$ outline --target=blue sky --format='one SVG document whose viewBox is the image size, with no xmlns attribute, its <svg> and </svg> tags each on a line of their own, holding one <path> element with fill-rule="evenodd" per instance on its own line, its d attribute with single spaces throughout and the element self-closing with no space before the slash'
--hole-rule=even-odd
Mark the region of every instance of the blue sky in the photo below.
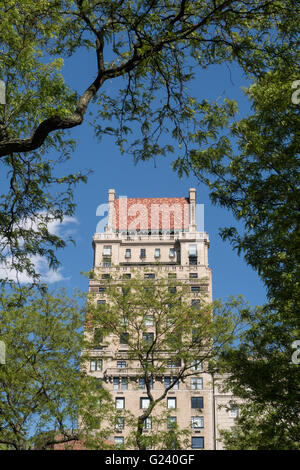
<svg viewBox="0 0 300 470">
<path fill-rule="evenodd" d="M 63 281 L 53 283 L 54 287 L 65 286 L 68 290 L 74 287 L 87 291 L 88 282 L 79 272 L 91 270 L 93 261 L 92 238 L 100 218 L 95 215 L 98 205 L 107 202 L 107 190 L 114 187 L 117 195 L 125 195 L 129 197 L 187 197 L 190 186 L 197 188 L 197 203 L 205 205 L 205 230 L 210 237 L 209 263 L 213 273 L 213 298 L 225 298 L 229 295 L 243 294 L 253 306 L 265 302 L 265 289 L 257 275 L 229 245 L 221 240 L 218 234 L 220 227 L 236 224 L 229 212 L 224 209 L 213 206 L 210 202 L 207 188 L 193 177 L 180 179 L 171 168 L 172 158 L 162 158 L 152 162 L 142 162 L 135 166 L 130 156 L 121 155 L 112 137 L 107 136 L 99 143 L 94 136 L 92 128 L 86 123 L 74 130 L 71 135 L 78 139 L 78 144 L 73 156 L 65 167 L 69 171 L 93 169 L 87 184 L 81 184 L 75 189 L 76 213 L 76 223 L 69 223 L 64 228 L 71 231 L 76 242 L 76 246 L 70 245 L 58 254 L 62 264 L 58 278 L 63 278 Z M 226 96 L 237 100 L 243 115 L 250 109 L 247 101 L 240 88 L 248 84 L 236 66 L 214 66 L 204 71 L 199 71 L 192 84 L 192 93 L 201 99 L 222 100 Z M 89 80 L 94 79 L 95 73 L 93 56 L 78 55 L 65 61 L 64 75 L 67 82 L 80 93 L 84 90 Z"/>
</svg>

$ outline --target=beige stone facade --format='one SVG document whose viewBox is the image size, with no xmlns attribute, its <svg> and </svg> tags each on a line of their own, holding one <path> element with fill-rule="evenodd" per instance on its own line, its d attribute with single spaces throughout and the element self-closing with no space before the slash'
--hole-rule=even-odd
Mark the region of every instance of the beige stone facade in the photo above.
<svg viewBox="0 0 300 470">
<path fill-rule="evenodd" d="M 163 278 L 175 278 L 190 285 L 191 301 L 195 301 L 204 294 L 209 303 L 212 299 L 212 279 L 208 261 L 209 236 L 203 231 L 197 231 L 196 224 L 197 207 L 196 202 L 196 189 L 190 189 L 188 198 L 144 198 L 138 199 L 116 198 L 114 189 L 109 191 L 108 210 L 108 223 L 103 233 L 96 233 L 93 238 L 94 258 L 94 279 L 90 279 L 89 289 L 100 303 L 105 301 L 105 293 L 101 286 L 101 279 L 117 273 L 120 278 L 133 275 L 137 270 L 141 274 L 151 275 L 154 279 Z M 176 407 L 170 413 L 180 427 L 191 429 L 190 449 L 222 449 L 221 444 L 217 441 L 220 427 L 230 428 L 234 422 L 233 413 L 219 409 L 219 404 L 228 404 L 232 396 L 223 394 L 213 386 L 212 377 L 207 373 L 195 369 L 195 375 L 178 384 L 178 388 L 171 389 L 164 400 L 165 407 Z M 126 360 L 126 344 L 120 344 L 119 338 L 114 337 L 105 349 L 105 360 L 103 349 L 94 350 L 91 360 L 90 373 L 103 380 L 104 386 L 110 390 L 115 400 L 116 406 L 130 411 L 137 417 L 142 411 L 142 406 L 147 405 L 147 393 L 138 379 L 136 366 Z M 164 389 L 165 385 L 176 372 L 176 364 L 171 364 L 164 376 L 158 376 L 154 379 L 152 392 L 154 398 L 160 396 Z M 116 427 L 112 424 L 111 440 L 119 444 L 126 435 L 127 430 L 121 423 Z M 205 284 L 199 285 L 198 279 L 205 279 Z"/>
</svg>

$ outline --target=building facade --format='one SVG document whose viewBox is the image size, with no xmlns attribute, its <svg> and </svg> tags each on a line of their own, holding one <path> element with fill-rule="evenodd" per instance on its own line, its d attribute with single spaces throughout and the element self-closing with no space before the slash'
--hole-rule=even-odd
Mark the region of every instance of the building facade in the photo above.
<svg viewBox="0 0 300 470">
<path fill-rule="evenodd" d="M 209 237 L 207 233 L 197 230 L 197 215 L 201 217 L 202 211 L 196 203 L 196 189 L 190 188 L 188 197 L 164 198 L 116 198 L 114 189 L 108 192 L 108 221 L 103 233 L 96 233 L 93 238 L 94 260 L 93 275 L 89 282 L 89 291 L 94 294 L 96 303 L 105 304 L 105 289 L 100 281 L 116 274 L 121 278 L 130 278 L 138 271 L 141 275 L 151 279 L 167 278 L 175 279 L 190 286 L 189 290 L 192 305 L 200 302 L 199 298 L 204 295 L 208 303 L 212 301 L 212 279 L 208 259 Z M 183 382 L 179 382 L 167 394 L 164 400 L 173 420 L 183 429 L 189 428 L 191 432 L 189 449 L 219 449 L 223 447 L 217 441 L 219 428 L 233 426 L 234 416 L 227 411 L 219 412 L 218 402 L 229 403 L 231 396 L 216 391 L 212 377 L 206 372 L 201 373 L 201 364 L 195 364 L 195 376 Z M 116 408 L 129 410 L 137 417 L 147 405 L 147 395 L 144 384 L 136 378 L 136 370 L 133 364 L 127 361 L 126 342 L 112 340 L 105 348 L 94 349 L 90 364 L 90 373 L 103 381 L 104 386 L 109 389 L 115 401 Z M 170 382 L 178 364 L 171 364 L 164 376 L 157 377 L 152 385 L 152 393 L 154 398 L 158 397 Z M 119 422 L 112 425 L 111 440 L 117 444 L 122 444 L 127 432 L 121 417 Z M 144 433 L 151 431 L 151 421 L 145 427 Z M 198 279 L 205 279 L 205 284 L 199 284 Z"/>
</svg>

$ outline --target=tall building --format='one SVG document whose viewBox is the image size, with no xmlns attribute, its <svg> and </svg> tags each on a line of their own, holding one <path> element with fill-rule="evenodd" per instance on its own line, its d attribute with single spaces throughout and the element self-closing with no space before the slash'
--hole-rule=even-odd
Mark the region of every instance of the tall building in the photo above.
<svg viewBox="0 0 300 470">
<path fill-rule="evenodd" d="M 89 280 L 89 291 L 94 293 L 96 301 L 100 304 L 105 303 L 105 289 L 100 281 L 117 273 L 120 278 L 129 278 L 137 272 L 150 279 L 167 278 L 177 279 L 189 285 L 191 303 L 196 305 L 204 294 L 208 302 L 212 302 L 212 280 L 208 260 L 209 236 L 203 231 L 197 231 L 197 217 L 201 223 L 202 210 L 196 203 L 196 189 L 190 188 L 188 197 L 163 198 L 138 198 L 116 197 L 114 189 L 108 192 L 108 220 L 103 233 L 96 233 L 93 238 L 94 260 L 94 277 Z M 171 410 L 172 418 L 180 428 L 187 428 L 191 429 L 190 449 L 209 449 L 222 448 L 215 443 L 219 425 L 222 427 L 222 418 L 217 418 L 216 396 L 211 375 L 200 370 L 201 364 L 195 364 L 195 375 L 184 382 L 180 382 L 167 393 L 165 406 Z M 112 342 L 105 349 L 105 360 L 103 349 L 94 349 L 90 364 L 90 373 L 103 380 L 104 384 L 111 392 L 115 400 L 116 408 L 130 410 L 135 416 L 139 415 L 147 404 L 147 396 L 142 383 L 137 384 L 135 367 L 127 362 L 126 341 Z M 153 384 L 153 397 L 159 396 L 174 375 L 177 364 L 170 364 L 163 377 L 157 377 Z M 112 423 L 111 441 L 121 445 L 127 433 L 121 418 L 115 427 Z M 199 284 L 198 279 L 207 279 L 204 284 Z M 218 399 L 222 401 L 222 397 L 218 391 Z M 230 427 L 232 419 L 225 423 Z M 229 398 L 225 397 L 224 402 L 228 402 Z"/>
</svg>

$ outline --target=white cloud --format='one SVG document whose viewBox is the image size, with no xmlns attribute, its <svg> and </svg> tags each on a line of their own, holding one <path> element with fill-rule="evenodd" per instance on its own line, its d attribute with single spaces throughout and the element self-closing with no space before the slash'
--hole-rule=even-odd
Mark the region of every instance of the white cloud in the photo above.
<svg viewBox="0 0 300 470">
<path fill-rule="evenodd" d="M 31 258 L 31 260 L 37 273 L 41 275 L 41 281 L 49 284 L 66 280 L 71 278 L 64 277 L 62 273 L 62 268 L 58 268 L 57 270 L 49 269 L 48 263 L 46 258 L 39 256 L 35 256 Z M 0 264 L 0 278 L 4 279 L 6 278 L 11 280 L 16 281 L 22 284 L 29 283 L 33 281 L 32 277 L 25 272 L 18 272 L 11 267 L 11 258 L 7 258 L 5 263 Z"/>
<path fill-rule="evenodd" d="M 71 228 L 66 229 L 66 225 L 73 224 L 79 224 L 78 220 L 74 217 L 69 216 L 65 216 L 62 222 L 55 220 L 49 223 L 48 224 L 48 229 L 50 233 L 58 236 L 62 238 L 66 238 L 76 232 L 76 229 L 69 229 Z"/>
<path fill-rule="evenodd" d="M 64 268 L 59 268 L 56 270 L 50 269 L 46 258 L 38 255 L 34 256 L 31 256 L 31 261 L 36 271 L 41 277 L 41 281 L 49 284 L 71 279 L 69 277 L 65 277 L 62 272 Z M 32 282 L 32 277 L 24 272 L 17 272 L 12 266 L 12 256 L 7 256 L 4 263 L 0 263 L 0 278 L 4 279 L 7 278 L 11 280 L 17 281 L 22 284 Z M 61 223 L 59 220 L 51 221 L 48 225 L 49 232 L 65 239 L 76 232 L 76 229 L 67 227 L 71 224 L 79 224 L 78 220 L 74 217 L 66 216 Z M 27 228 L 30 224 L 27 220 L 26 224 Z M 31 228 L 34 228 L 32 223 L 31 221 Z"/>
</svg>

